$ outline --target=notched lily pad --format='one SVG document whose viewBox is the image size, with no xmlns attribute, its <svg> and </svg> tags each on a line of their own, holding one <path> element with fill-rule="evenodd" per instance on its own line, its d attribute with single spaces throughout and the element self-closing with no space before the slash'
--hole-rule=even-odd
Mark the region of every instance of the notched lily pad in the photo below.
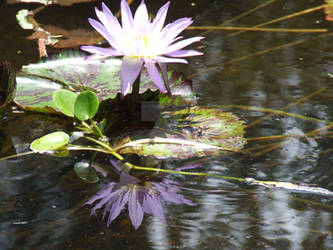
<svg viewBox="0 0 333 250">
<path fill-rule="evenodd" d="M 75 92 L 81 92 L 89 90 L 95 93 L 101 101 L 115 98 L 120 89 L 120 80 L 121 58 L 110 58 L 103 61 L 95 60 L 85 60 L 86 54 L 80 51 L 68 50 L 58 54 L 49 56 L 49 58 L 43 60 L 39 63 L 25 66 L 18 72 L 17 81 L 17 93 L 14 100 L 21 108 L 36 111 L 56 113 L 56 106 L 52 100 L 52 96 L 55 91 L 62 88 L 67 88 Z M 173 95 L 181 95 L 185 98 L 193 98 L 191 82 L 183 77 L 181 74 L 174 71 L 169 71 L 168 76 L 170 83 L 171 91 Z M 145 70 L 143 70 L 141 76 L 140 92 L 143 93 L 148 89 L 155 91 L 157 88 Z"/>
<path fill-rule="evenodd" d="M 74 113 L 77 118 L 82 121 L 93 118 L 97 112 L 98 111 L 99 103 L 98 97 L 92 92 L 90 91 L 86 91 L 79 94 L 77 98 L 74 105 Z"/>
<path fill-rule="evenodd" d="M 75 93 L 71 91 L 64 89 L 60 89 L 56 91 L 55 91 L 53 95 L 53 101 L 57 107 L 61 112 L 67 116 L 72 117 L 74 117 L 74 105 L 78 95 Z"/>
<path fill-rule="evenodd" d="M 132 141 L 128 138 L 120 143 L 117 147 L 120 153 L 132 153 L 144 156 L 152 156 L 158 158 L 179 158 L 184 159 L 194 157 L 198 157 L 217 154 L 223 151 L 238 151 L 243 148 L 246 142 L 244 135 L 244 126 L 242 121 L 235 115 L 229 112 L 224 112 L 218 109 L 210 108 L 201 108 L 196 106 L 177 111 L 163 112 L 164 117 L 160 122 L 166 124 L 167 128 L 160 127 L 164 132 L 163 136 L 156 136 L 152 138 L 141 139 Z M 166 119 L 168 122 L 162 121 Z"/>
</svg>

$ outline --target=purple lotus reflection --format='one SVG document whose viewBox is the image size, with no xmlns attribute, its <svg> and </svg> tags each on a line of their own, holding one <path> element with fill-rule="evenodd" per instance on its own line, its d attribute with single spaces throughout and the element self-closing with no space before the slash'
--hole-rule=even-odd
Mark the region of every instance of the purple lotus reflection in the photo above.
<svg viewBox="0 0 333 250">
<path fill-rule="evenodd" d="M 124 209 L 126 204 L 128 205 L 129 214 L 131 222 L 136 230 L 142 223 L 144 213 L 156 216 L 164 223 L 166 222 L 162 202 L 162 200 L 178 204 L 196 205 L 193 202 L 185 198 L 180 194 L 176 193 L 181 189 L 180 184 L 172 180 L 164 179 L 160 182 L 151 181 L 147 182 L 143 185 L 139 184 L 140 180 L 130 175 L 121 172 L 119 183 L 111 182 L 100 190 L 100 191 L 89 199 L 84 205 L 91 205 L 97 201 L 98 201 L 91 210 L 91 215 L 95 214 L 97 210 L 104 206 L 103 219 L 104 219 L 108 213 L 107 225 L 108 227 L 111 223 L 120 213 Z"/>
</svg>

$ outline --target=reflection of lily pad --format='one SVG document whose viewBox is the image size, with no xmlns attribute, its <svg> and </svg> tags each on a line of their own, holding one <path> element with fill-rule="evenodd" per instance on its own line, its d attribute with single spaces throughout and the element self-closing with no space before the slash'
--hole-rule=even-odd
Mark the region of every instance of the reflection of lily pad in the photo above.
<svg viewBox="0 0 333 250">
<path fill-rule="evenodd" d="M 74 166 L 74 170 L 78 177 L 85 181 L 89 182 L 90 183 L 95 183 L 99 181 L 99 177 L 97 176 L 96 172 L 93 168 L 89 162 L 85 161 L 80 161 L 82 162 L 76 162 Z"/>
<path fill-rule="evenodd" d="M 131 141 L 128 139 L 121 142 L 117 148 L 122 153 L 132 153 L 144 156 L 153 156 L 157 158 L 167 158 L 172 157 L 185 159 L 185 158 L 206 156 L 218 153 L 223 150 L 232 151 L 237 151 L 243 148 L 246 141 L 244 137 L 244 127 L 243 122 L 238 119 L 235 115 L 229 112 L 224 112 L 218 109 L 210 108 L 205 108 L 194 107 L 176 111 L 162 113 L 166 118 L 161 120 L 162 125 L 167 119 L 166 128 L 160 127 L 164 132 L 164 137 L 156 137 Z"/>
<path fill-rule="evenodd" d="M 100 101 L 115 97 L 120 90 L 120 77 L 121 59 L 117 58 L 111 58 L 104 61 L 92 60 L 84 60 L 85 54 L 78 51 L 65 51 L 60 54 L 52 56 L 48 59 L 36 64 L 31 64 L 22 68 L 17 77 L 17 94 L 14 100 L 20 107 L 30 110 L 45 111 L 43 112 L 51 111 L 55 112 L 56 108 L 52 100 L 53 92 L 61 88 L 67 88 L 77 92 L 81 92 L 87 90 L 93 91 L 98 97 Z M 168 74 L 172 93 L 175 95 L 192 95 L 191 86 L 190 82 L 183 78 L 183 76 L 174 71 L 169 71 Z M 148 89 L 157 90 L 155 86 L 144 69 L 141 76 L 141 84 L 140 92 L 143 93 Z"/>
</svg>

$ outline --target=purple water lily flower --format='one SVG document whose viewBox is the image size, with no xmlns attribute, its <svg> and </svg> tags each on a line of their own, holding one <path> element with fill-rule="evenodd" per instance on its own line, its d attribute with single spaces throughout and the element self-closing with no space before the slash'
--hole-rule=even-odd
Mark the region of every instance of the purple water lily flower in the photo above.
<svg viewBox="0 0 333 250">
<path fill-rule="evenodd" d="M 144 186 L 137 184 L 139 183 L 139 179 L 125 173 L 121 173 L 119 183 L 111 182 L 100 190 L 100 191 L 89 199 L 84 205 L 91 205 L 97 201 L 97 203 L 91 210 L 91 215 L 95 214 L 97 210 L 104 206 L 103 220 L 108 213 L 107 225 L 108 227 L 111 223 L 120 213 L 124 209 L 126 204 L 128 205 L 129 214 L 131 222 L 136 230 L 142 223 L 144 213 L 156 216 L 164 223 L 166 222 L 162 204 L 162 200 L 168 201 L 177 204 L 196 205 L 193 202 L 185 198 L 181 195 L 177 193 L 180 189 L 180 186 L 177 182 L 165 179 L 160 182 L 146 182 Z"/>
<path fill-rule="evenodd" d="M 162 93 L 166 93 L 166 87 L 169 89 L 166 63 L 186 63 L 188 62 L 180 57 L 185 57 L 201 55 L 203 53 L 193 50 L 183 50 L 181 49 L 195 42 L 199 41 L 204 37 L 193 37 L 188 39 L 180 40 L 183 37 L 177 36 L 194 21 L 187 17 L 176 20 L 163 28 L 170 1 L 159 9 L 154 20 L 150 20 L 146 6 L 143 0 L 133 16 L 126 0 L 121 0 L 121 26 L 116 18 L 105 4 L 102 2 L 102 10 L 95 8 L 96 14 L 100 22 L 90 18 L 88 19 L 93 28 L 99 32 L 109 43 L 111 47 L 107 48 L 92 46 L 82 46 L 81 49 L 94 54 L 88 58 L 103 58 L 111 56 L 123 56 L 121 68 L 121 91 L 122 95 L 126 95 L 139 75 L 144 64 L 149 75 L 158 88 Z M 162 78 L 155 64 L 158 63 L 162 73 Z"/>
</svg>

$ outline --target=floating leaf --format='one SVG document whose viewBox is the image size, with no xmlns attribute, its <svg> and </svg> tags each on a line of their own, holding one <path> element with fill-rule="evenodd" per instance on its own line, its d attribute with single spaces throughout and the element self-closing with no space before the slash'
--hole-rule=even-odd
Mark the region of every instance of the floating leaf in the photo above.
<svg viewBox="0 0 333 250">
<path fill-rule="evenodd" d="M 167 158 L 172 157 L 185 159 L 192 157 L 199 157 L 209 155 L 216 154 L 224 150 L 231 151 L 237 151 L 243 148 L 246 141 L 244 137 L 244 127 L 243 122 L 239 120 L 237 116 L 229 112 L 224 112 L 218 109 L 210 108 L 191 107 L 182 110 L 162 113 L 165 117 L 160 122 L 161 124 L 160 129 L 165 132 L 164 137 L 158 136 L 142 139 L 132 141 L 128 138 L 120 143 L 117 147 L 120 153 L 132 153 L 144 156 L 153 156 L 157 158 Z M 164 123 L 167 127 L 163 129 Z"/>
<path fill-rule="evenodd" d="M 98 110 L 99 105 L 99 101 L 97 95 L 90 91 L 86 91 L 81 93 L 80 93 L 75 102 L 74 107 L 74 111 L 75 115 L 79 120 L 84 121 L 90 118 L 93 118 Z"/>
<path fill-rule="evenodd" d="M 1 109 L 8 105 L 13 99 L 15 94 L 16 86 L 15 72 L 12 68 L 10 64 L 7 62 L 1 62 L 0 65 L 0 109 Z"/>
<path fill-rule="evenodd" d="M 78 96 L 77 94 L 71 91 L 64 89 L 60 89 L 56 91 L 55 91 L 53 95 L 53 101 L 59 110 L 64 114 L 70 117 L 74 117 L 74 104 Z"/>
<path fill-rule="evenodd" d="M 228 149 L 234 151 L 242 149 L 247 140 L 243 137 L 244 133 L 244 127 L 243 122 L 237 116 L 230 112 L 223 112 L 221 109 L 209 108 L 192 107 L 186 109 L 170 112 L 164 112 L 164 115 L 170 115 L 174 117 L 181 116 L 178 120 L 179 124 L 175 124 L 175 128 L 180 128 L 183 136 L 186 138 L 196 142 L 204 143 Z"/>
<path fill-rule="evenodd" d="M 69 142 L 69 135 L 64 132 L 58 131 L 60 132 L 53 132 L 33 141 L 30 146 L 30 149 L 34 151 L 42 151 L 40 152 L 47 151 L 54 151 L 63 149 Z"/>
<path fill-rule="evenodd" d="M 90 163 L 85 161 L 83 161 L 75 163 L 74 168 L 74 170 L 78 177 L 85 181 L 89 182 L 90 183 L 95 183 L 99 181 L 99 177 L 97 175 L 95 171 L 90 165 Z"/>
<path fill-rule="evenodd" d="M 120 80 L 121 58 L 111 58 L 104 61 L 94 60 L 85 60 L 85 54 L 79 51 L 68 50 L 56 55 L 52 55 L 38 63 L 25 66 L 18 72 L 17 83 L 18 84 L 16 96 L 14 100 L 21 108 L 36 111 L 56 113 L 56 106 L 52 100 L 52 96 L 55 91 L 64 87 L 77 92 L 81 92 L 89 90 L 95 93 L 101 101 L 111 98 L 115 98 L 120 91 Z M 191 82 L 187 80 L 180 74 L 174 71 L 169 71 L 168 74 L 172 94 L 192 98 L 193 96 L 191 86 Z M 149 89 L 155 91 L 157 88 L 148 75 L 146 71 L 142 70 L 141 79 L 140 92 L 142 93 Z"/>
</svg>

